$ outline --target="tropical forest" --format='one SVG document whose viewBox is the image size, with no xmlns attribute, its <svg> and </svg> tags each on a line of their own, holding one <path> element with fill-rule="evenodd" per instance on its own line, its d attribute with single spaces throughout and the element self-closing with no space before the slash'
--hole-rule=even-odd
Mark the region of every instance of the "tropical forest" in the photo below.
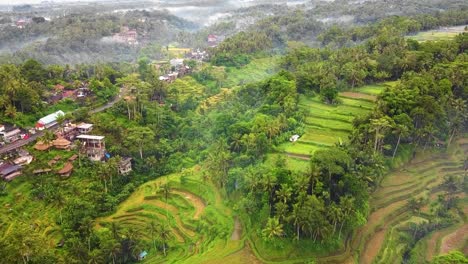
<svg viewBox="0 0 468 264">
<path fill-rule="evenodd" d="M 363 0 L 294 0 L 290 1 L 178 0 L 0 1 L 0 263 L 48 264 L 63 263 L 89 264 L 160 263 L 252 264 L 341 263 L 468 264 L 468 58 L 468 2 L 459 0 Z"/>
</svg>

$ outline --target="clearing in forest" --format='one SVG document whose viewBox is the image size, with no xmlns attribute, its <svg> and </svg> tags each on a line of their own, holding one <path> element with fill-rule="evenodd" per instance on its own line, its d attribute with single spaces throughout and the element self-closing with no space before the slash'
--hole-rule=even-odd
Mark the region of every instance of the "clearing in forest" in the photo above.
<svg viewBox="0 0 468 264">
<path fill-rule="evenodd" d="M 454 38 L 459 34 L 467 31 L 466 29 L 467 25 L 462 25 L 464 26 L 442 27 L 438 29 L 420 32 L 415 35 L 412 35 L 406 37 L 412 39 L 422 42 L 427 41 L 449 40 Z"/>
</svg>

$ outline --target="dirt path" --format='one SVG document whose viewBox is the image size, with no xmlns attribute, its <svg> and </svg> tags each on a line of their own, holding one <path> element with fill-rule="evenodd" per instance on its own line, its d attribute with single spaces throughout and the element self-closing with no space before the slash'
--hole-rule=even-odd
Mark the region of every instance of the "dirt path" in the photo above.
<svg viewBox="0 0 468 264">
<path fill-rule="evenodd" d="M 242 227 L 240 222 L 237 216 L 236 216 L 234 220 L 234 228 L 233 232 L 231 236 L 231 240 L 240 240 L 242 235 Z"/>
<path fill-rule="evenodd" d="M 177 194 L 181 196 L 190 201 L 193 205 L 195 209 L 195 212 L 193 218 L 195 219 L 199 219 L 199 218 L 206 206 L 203 200 L 199 197 L 189 192 L 178 190 L 173 190 L 172 193 Z"/>
</svg>

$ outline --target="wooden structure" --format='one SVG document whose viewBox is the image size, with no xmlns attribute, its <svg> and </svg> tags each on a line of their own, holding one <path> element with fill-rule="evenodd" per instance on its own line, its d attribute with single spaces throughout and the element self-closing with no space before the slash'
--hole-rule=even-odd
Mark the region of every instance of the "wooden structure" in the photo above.
<svg viewBox="0 0 468 264">
<path fill-rule="evenodd" d="M 36 150 L 43 151 L 48 150 L 51 146 L 50 144 L 46 144 L 42 141 L 38 141 L 35 145 L 34 147 Z"/>
<path fill-rule="evenodd" d="M 51 169 L 38 169 L 36 170 L 35 171 L 34 169 L 33 174 L 37 175 L 39 174 L 48 173 L 52 171 Z"/>
</svg>

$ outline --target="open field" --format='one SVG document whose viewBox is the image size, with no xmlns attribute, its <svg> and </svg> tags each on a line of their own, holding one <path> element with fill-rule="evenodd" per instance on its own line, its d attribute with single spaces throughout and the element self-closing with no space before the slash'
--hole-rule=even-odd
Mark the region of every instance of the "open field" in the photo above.
<svg viewBox="0 0 468 264">
<path fill-rule="evenodd" d="M 432 30 L 428 31 L 420 32 L 415 35 L 412 35 L 406 37 L 412 39 L 419 41 L 429 41 L 448 40 L 452 39 L 459 34 L 464 32 L 468 32 L 465 29 L 466 25 L 462 25 L 464 26 L 457 26 L 445 28 L 446 27 L 435 30 Z"/>
</svg>

